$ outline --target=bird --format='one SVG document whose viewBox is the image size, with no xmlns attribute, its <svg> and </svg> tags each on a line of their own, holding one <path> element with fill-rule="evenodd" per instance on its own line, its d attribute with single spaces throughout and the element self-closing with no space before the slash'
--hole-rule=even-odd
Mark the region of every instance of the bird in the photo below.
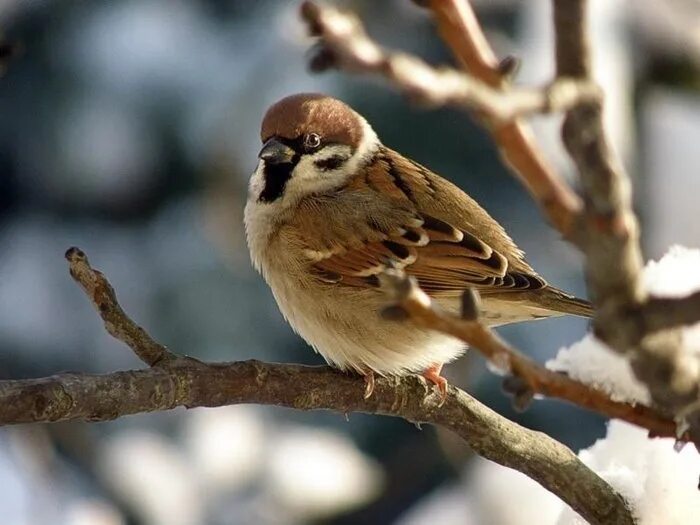
<svg viewBox="0 0 700 525">
<path fill-rule="evenodd" d="M 551 286 L 526 262 L 524 254 L 501 226 L 476 201 L 458 187 L 417 162 L 385 146 L 365 118 L 342 101 L 320 93 L 300 93 L 285 97 L 270 106 L 262 119 L 258 163 L 250 178 L 244 217 L 246 236 L 252 263 L 270 287 L 281 313 L 292 328 L 334 368 L 365 376 L 365 398 L 372 395 L 376 375 L 397 376 L 418 373 L 434 384 L 444 402 L 448 381 L 441 375 L 442 367 L 467 351 L 465 343 L 436 331 L 386 319 L 380 315 L 388 300 L 380 285 L 380 276 L 388 269 L 398 269 L 415 278 L 422 290 L 441 306 L 456 313 L 464 290 L 475 289 L 481 295 L 480 318 L 488 327 L 563 315 L 592 316 L 591 304 Z"/>
</svg>

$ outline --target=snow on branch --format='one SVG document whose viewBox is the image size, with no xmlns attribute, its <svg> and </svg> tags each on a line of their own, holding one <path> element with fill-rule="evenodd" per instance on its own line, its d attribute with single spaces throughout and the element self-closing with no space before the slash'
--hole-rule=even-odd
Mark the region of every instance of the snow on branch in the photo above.
<svg viewBox="0 0 700 525">
<path fill-rule="evenodd" d="M 393 269 L 386 272 L 382 278 L 383 286 L 392 298 L 392 303 L 387 310 L 389 318 L 407 318 L 419 326 L 439 331 L 462 340 L 480 353 L 497 369 L 505 375 L 504 388 L 514 395 L 514 402 L 517 408 L 525 409 L 535 394 L 563 400 L 609 417 L 624 420 L 647 429 L 651 435 L 661 437 L 677 437 L 677 428 L 673 419 L 645 405 L 638 399 L 614 399 L 608 390 L 598 389 L 546 368 L 509 345 L 487 326 L 479 321 L 477 314 L 478 291 L 472 289 L 465 293 L 462 302 L 463 310 L 461 318 L 444 311 L 421 290 L 414 278 L 406 276 L 401 270 Z M 686 434 L 678 437 L 682 441 L 689 439 Z M 397 307 L 404 315 L 397 315 Z"/>
<path fill-rule="evenodd" d="M 586 273 L 590 294 L 595 308 L 594 333 L 613 349 L 628 357 L 637 378 L 649 388 L 652 401 L 662 409 L 673 414 L 683 427 L 687 426 L 695 446 L 700 448 L 700 357 L 684 349 L 680 330 L 656 330 L 665 327 L 678 326 L 680 322 L 698 320 L 700 312 L 688 315 L 683 308 L 697 306 L 692 300 L 681 300 L 682 316 L 670 300 L 663 300 L 664 311 L 651 299 L 642 282 L 642 258 L 639 240 L 639 225 L 632 209 L 630 179 L 612 149 L 603 122 L 603 107 L 600 101 L 590 100 L 567 111 L 562 130 L 563 142 L 578 170 L 585 198 L 584 229 L 577 244 L 586 257 Z M 557 76 L 593 81 L 593 72 L 588 33 L 587 0 L 555 0 L 554 7 Z"/>
</svg>

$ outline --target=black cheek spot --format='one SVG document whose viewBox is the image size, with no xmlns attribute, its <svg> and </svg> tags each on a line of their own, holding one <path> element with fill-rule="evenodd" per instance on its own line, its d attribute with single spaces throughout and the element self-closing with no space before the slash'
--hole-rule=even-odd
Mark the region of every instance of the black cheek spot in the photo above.
<svg viewBox="0 0 700 525">
<path fill-rule="evenodd" d="M 337 154 L 326 159 L 318 160 L 314 162 L 316 167 L 323 171 L 333 170 L 339 168 L 345 162 L 346 158 Z"/>
</svg>

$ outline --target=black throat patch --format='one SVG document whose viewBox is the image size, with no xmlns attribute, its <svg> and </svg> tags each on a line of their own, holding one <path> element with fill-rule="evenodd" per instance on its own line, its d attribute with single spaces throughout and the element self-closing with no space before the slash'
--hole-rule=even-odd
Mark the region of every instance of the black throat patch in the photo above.
<svg viewBox="0 0 700 525">
<path fill-rule="evenodd" d="M 295 157 L 292 163 L 275 164 L 265 165 L 263 173 L 264 181 L 264 187 L 259 196 L 258 201 L 270 203 L 275 201 L 283 195 L 286 185 L 292 175 L 293 170 L 299 158 Z"/>
</svg>

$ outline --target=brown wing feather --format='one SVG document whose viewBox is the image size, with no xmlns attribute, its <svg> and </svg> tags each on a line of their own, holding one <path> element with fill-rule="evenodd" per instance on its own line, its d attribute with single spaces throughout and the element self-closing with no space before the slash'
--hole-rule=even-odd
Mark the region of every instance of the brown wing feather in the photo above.
<svg viewBox="0 0 700 525">
<path fill-rule="evenodd" d="M 499 224 L 463 192 L 422 166 L 383 147 L 379 155 L 341 191 L 347 192 L 344 199 L 319 196 L 301 205 L 295 220 L 304 224 L 300 231 L 316 231 L 317 246 L 312 239 L 304 239 L 315 273 L 321 281 L 349 286 L 365 286 L 378 283 L 377 276 L 390 265 L 401 268 L 418 279 L 423 289 L 433 295 L 456 296 L 469 287 L 475 287 L 485 294 L 541 289 L 547 285 L 524 260 L 523 255 Z M 305 213 L 306 206 L 318 209 L 319 199 L 326 199 L 322 205 L 329 211 L 321 218 L 318 213 Z"/>
</svg>

